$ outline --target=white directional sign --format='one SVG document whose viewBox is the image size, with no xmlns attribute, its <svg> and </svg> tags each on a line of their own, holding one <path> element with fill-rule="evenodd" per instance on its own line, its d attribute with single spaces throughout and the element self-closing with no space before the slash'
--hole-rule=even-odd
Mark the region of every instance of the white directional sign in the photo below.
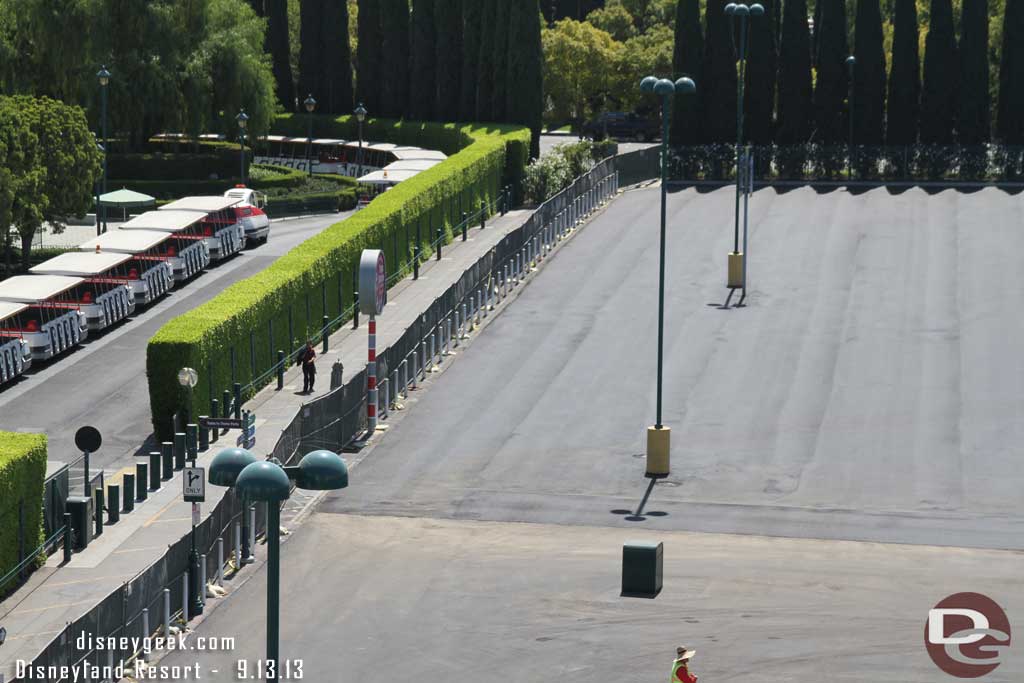
<svg viewBox="0 0 1024 683">
<path fill-rule="evenodd" d="M 183 486 L 184 500 L 187 502 L 201 502 L 205 500 L 205 472 L 204 468 L 198 467 L 188 467 L 183 469 Z"/>
</svg>

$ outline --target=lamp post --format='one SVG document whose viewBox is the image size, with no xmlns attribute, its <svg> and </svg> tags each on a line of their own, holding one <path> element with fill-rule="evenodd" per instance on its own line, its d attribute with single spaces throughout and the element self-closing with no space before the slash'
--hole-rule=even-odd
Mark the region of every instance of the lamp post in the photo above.
<svg viewBox="0 0 1024 683">
<path fill-rule="evenodd" d="M 358 123 L 358 137 L 359 141 L 358 154 L 358 167 L 357 178 L 362 177 L 363 151 L 362 153 L 363 141 L 363 136 L 362 127 L 366 117 L 367 111 L 361 102 L 360 102 L 354 112 L 356 118 Z"/>
<path fill-rule="evenodd" d="M 99 228 L 100 220 L 99 216 L 101 209 L 99 197 L 107 192 L 107 89 L 111 75 L 104 64 L 96 75 L 100 86 L 101 94 L 101 105 L 102 139 L 103 158 L 102 167 L 103 176 L 102 179 L 102 191 L 98 194 L 97 207 L 97 221 L 98 235 L 100 231 Z M 106 212 L 103 210 L 103 217 L 102 232 L 106 232 L 107 228 L 106 216 Z"/>
<path fill-rule="evenodd" d="M 311 94 L 309 94 L 303 103 L 308 115 L 308 130 L 306 154 L 306 160 L 309 176 L 312 177 L 312 167 L 310 157 L 312 138 L 312 131 L 313 117 L 312 115 L 317 103 Z"/>
<path fill-rule="evenodd" d="M 662 424 L 663 350 L 664 304 L 666 245 L 666 231 L 667 175 L 670 102 L 675 94 L 691 95 L 695 93 L 696 86 L 693 80 L 687 77 L 683 77 L 674 82 L 668 79 L 658 79 L 653 76 L 647 76 L 640 83 L 640 90 L 644 93 L 652 93 L 661 97 L 662 113 L 660 245 L 658 307 L 656 425 L 647 429 L 647 448 L 646 475 L 652 477 L 663 477 L 669 474 L 670 430 Z"/>
<path fill-rule="evenodd" d="M 848 145 L 848 176 L 849 180 L 853 181 L 854 155 L 854 81 L 856 61 L 855 56 L 851 55 L 846 58 L 845 63 L 847 67 L 849 76 L 848 95 L 849 140 Z"/>
<path fill-rule="evenodd" d="M 760 17 L 764 15 L 764 7 L 757 3 L 751 5 L 730 3 L 725 8 L 725 13 L 730 19 L 730 36 L 733 41 L 734 52 L 739 64 L 739 70 L 737 88 L 737 131 L 736 154 L 736 185 L 734 235 L 734 249 L 728 258 L 728 266 L 727 287 L 734 289 L 744 287 L 744 261 L 745 255 L 739 251 L 739 238 L 740 204 L 742 189 L 740 178 L 740 173 L 743 138 L 745 78 L 745 71 L 747 55 L 747 22 L 749 17 Z M 734 21 L 739 23 L 739 41 L 737 46 L 733 25 Z"/>
<path fill-rule="evenodd" d="M 288 663 L 279 660 L 280 617 L 280 504 L 290 496 L 291 480 L 300 488 L 308 490 L 336 490 L 348 487 L 348 471 L 344 460 L 335 453 L 324 450 L 310 452 L 303 457 L 297 467 L 283 467 L 275 460 L 258 462 L 250 452 L 241 449 L 227 449 L 216 455 L 210 465 L 210 480 L 212 484 L 234 486 L 242 499 L 267 502 L 267 545 L 268 549 L 267 616 L 266 669 L 264 673 L 268 682 L 290 677 Z"/>
<path fill-rule="evenodd" d="M 247 125 L 249 118 L 243 108 L 235 118 L 239 128 L 240 152 L 240 172 L 242 185 L 246 185 L 245 158 L 245 138 Z"/>
<path fill-rule="evenodd" d="M 186 406 L 186 424 L 191 424 L 192 420 L 192 406 L 193 390 L 198 381 L 198 373 L 193 368 L 185 367 L 180 370 L 177 376 L 178 382 L 182 387 L 187 389 L 188 397 L 188 402 Z"/>
</svg>

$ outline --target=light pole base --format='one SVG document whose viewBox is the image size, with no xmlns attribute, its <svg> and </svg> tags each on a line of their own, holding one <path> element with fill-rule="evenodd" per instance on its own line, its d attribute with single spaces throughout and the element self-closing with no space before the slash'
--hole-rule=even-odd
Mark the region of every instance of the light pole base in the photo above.
<svg viewBox="0 0 1024 683">
<path fill-rule="evenodd" d="M 744 263 L 745 255 L 740 252 L 733 252 L 728 255 L 727 287 L 733 289 L 744 287 Z"/>
<path fill-rule="evenodd" d="M 652 426 L 647 429 L 646 476 L 652 478 L 660 478 L 667 477 L 670 471 L 670 428 L 663 426 L 659 428 Z"/>
</svg>

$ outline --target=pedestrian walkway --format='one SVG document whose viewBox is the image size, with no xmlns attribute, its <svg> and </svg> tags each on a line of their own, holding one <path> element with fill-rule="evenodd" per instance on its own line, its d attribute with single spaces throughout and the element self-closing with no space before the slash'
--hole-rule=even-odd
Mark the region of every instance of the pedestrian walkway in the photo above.
<svg viewBox="0 0 1024 683">
<path fill-rule="evenodd" d="M 66 565 L 61 566 L 62 554 L 57 552 L 26 584 L 0 604 L 0 623 L 7 631 L 7 639 L 0 652 L 0 674 L 13 678 L 16 660 L 30 661 L 65 627 L 154 561 L 164 550 L 189 532 L 191 523 L 191 504 L 182 501 L 179 471 L 131 514 L 126 514 Z M 395 341 L 415 319 L 471 265 L 530 217 L 530 211 L 515 211 L 488 221 L 485 229 L 472 228 L 465 243 L 459 237 L 443 249 L 441 259 L 423 263 L 418 281 L 408 277 L 389 289 L 388 304 L 377 320 L 377 346 L 383 349 Z M 283 390 L 276 390 L 276 383 L 260 391 L 244 408 L 256 412 L 257 445 L 253 450 L 259 458 L 270 452 L 281 433 L 304 403 L 330 391 L 330 368 L 340 358 L 347 377 L 365 367 L 367 355 L 367 328 L 364 317 L 358 330 L 347 326 L 329 337 L 329 352 L 319 356 L 316 389 L 310 396 L 301 394 L 302 369 L 296 366 L 287 371 Z M 214 454 L 223 447 L 234 446 L 236 432 L 227 432 L 197 459 L 200 466 L 207 467 Z M 208 485 L 204 510 L 211 510 L 223 495 L 224 488 Z M 303 499 L 299 497 L 292 505 L 294 515 Z"/>
</svg>

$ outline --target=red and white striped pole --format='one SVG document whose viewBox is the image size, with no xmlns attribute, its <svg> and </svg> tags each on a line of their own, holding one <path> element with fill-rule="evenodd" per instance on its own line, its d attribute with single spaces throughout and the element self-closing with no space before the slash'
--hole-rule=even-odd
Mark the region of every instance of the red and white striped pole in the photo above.
<svg viewBox="0 0 1024 683">
<path fill-rule="evenodd" d="M 376 333 L 376 328 L 375 317 L 371 315 L 369 318 L 368 339 L 368 355 L 367 376 L 368 398 L 367 412 L 368 422 L 368 434 L 372 435 L 376 429 L 377 425 L 377 394 L 375 341 Z"/>
</svg>

